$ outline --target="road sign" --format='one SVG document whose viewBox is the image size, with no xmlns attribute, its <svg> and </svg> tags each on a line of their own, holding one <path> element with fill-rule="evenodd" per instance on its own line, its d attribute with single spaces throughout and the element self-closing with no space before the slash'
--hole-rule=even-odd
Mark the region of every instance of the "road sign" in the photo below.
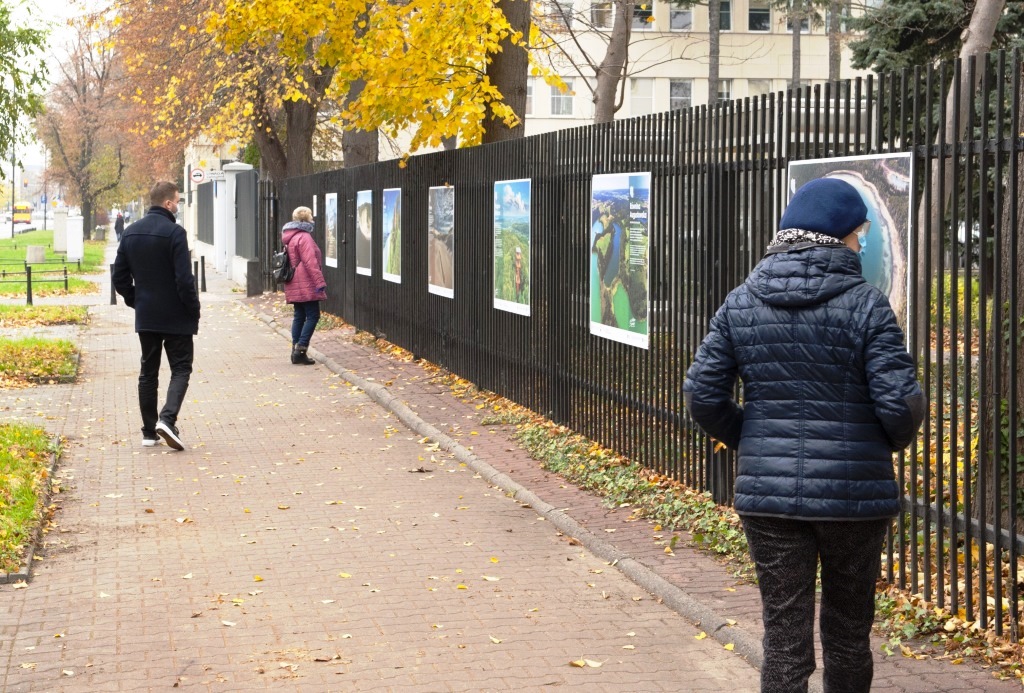
<svg viewBox="0 0 1024 693">
<path fill-rule="evenodd" d="M 190 177 L 193 183 L 201 183 L 205 181 L 206 177 L 205 171 L 201 168 L 194 168 L 191 170 Z"/>
</svg>

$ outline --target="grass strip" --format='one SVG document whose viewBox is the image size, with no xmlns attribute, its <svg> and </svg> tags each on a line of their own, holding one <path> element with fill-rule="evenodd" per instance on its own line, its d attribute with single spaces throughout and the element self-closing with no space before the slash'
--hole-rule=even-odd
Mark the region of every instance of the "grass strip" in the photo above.
<svg viewBox="0 0 1024 693">
<path fill-rule="evenodd" d="M 50 452 L 56 452 L 47 433 L 37 427 L 20 424 L 0 424 L 0 572 L 17 572 L 22 565 L 25 548 L 31 540 L 44 518 L 43 498 L 49 473 Z"/>
<path fill-rule="evenodd" d="M 56 378 L 65 378 L 76 375 L 77 370 L 77 354 L 74 344 L 66 340 L 53 340 L 29 337 L 17 339 L 0 338 L 0 373 L 4 378 L 36 382 Z"/>
<path fill-rule="evenodd" d="M 87 308 L 83 306 L 56 305 L 38 306 L 0 305 L 0 327 L 8 328 L 19 327 L 83 324 L 87 322 L 88 314 Z"/>
</svg>

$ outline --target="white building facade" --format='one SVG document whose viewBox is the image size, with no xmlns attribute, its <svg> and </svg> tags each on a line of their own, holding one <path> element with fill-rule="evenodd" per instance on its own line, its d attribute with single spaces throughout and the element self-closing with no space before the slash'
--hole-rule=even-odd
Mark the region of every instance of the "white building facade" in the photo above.
<svg viewBox="0 0 1024 693">
<path fill-rule="evenodd" d="M 709 9 L 701 4 L 685 10 L 662 0 L 654 0 L 653 4 L 635 4 L 626 76 L 622 89 L 622 105 L 614 117 L 620 119 L 708 103 Z M 525 133 L 529 135 L 592 123 L 594 112 L 591 87 L 595 83 L 594 70 L 581 55 L 585 51 L 595 65 L 604 57 L 613 19 L 613 3 L 601 0 L 544 0 L 535 9 L 535 17 L 558 47 L 548 50 L 549 67 L 571 88 L 567 93 L 537 77 L 529 78 Z M 721 0 L 720 56 L 718 97 L 725 100 L 755 97 L 788 89 L 792 73 L 793 36 L 785 13 L 773 7 L 768 0 Z M 829 39 L 823 18 L 801 23 L 801 85 L 824 84 L 828 79 Z M 869 74 L 850 68 L 850 51 L 844 47 L 841 53 L 840 78 L 845 79 Z"/>
</svg>

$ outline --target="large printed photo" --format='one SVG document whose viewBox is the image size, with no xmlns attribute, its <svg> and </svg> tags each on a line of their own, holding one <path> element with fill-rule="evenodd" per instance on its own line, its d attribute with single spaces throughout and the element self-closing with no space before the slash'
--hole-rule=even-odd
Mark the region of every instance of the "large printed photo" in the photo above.
<svg viewBox="0 0 1024 693">
<path fill-rule="evenodd" d="M 530 214 L 531 202 L 531 180 L 520 180 L 498 181 L 494 183 L 493 274 L 494 308 L 526 316 L 530 316 L 530 292 L 531 228 Z"/>
<path fill-rule="evenodd" d="M 913 183 L 912 158 L 909 152 L 790 162 L 788 176 L 790 197 L 803 185 L 813 179 L 825 177 L 837 178 L 851 184 L 858 192 L 868 208 L 869 230 L 860 237 L 862 273 L 866 280 L 886 294 L 901 326 L 906 330 L 909 292 L 908 273 L 908 259 L 911 255 L 910 230 Z"/>
<path fill-rule="evenodd" d="M 429 187 L 428 204 L 428 292 L 449 298 L 454 298 L 454 266 L 455 230 L 455 188 L 451 186 Z"/>
<path fill-rule="evenodd" d="M 649 314 L 649 214 L 651 176 L 650 172 L 595 175 L 592 181 L 590 250 L 590 333 L 647 350 L 649 342 L 648 318 Z"/>
</svg>

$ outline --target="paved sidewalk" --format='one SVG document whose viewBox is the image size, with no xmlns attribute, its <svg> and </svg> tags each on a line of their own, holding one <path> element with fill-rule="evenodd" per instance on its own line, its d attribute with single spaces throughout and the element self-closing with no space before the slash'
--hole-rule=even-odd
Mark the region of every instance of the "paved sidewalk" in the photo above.
<svg viewBox="0 0 1024 693">
<path fill-rule="evenodd" d="M 2 418 L 35 421 L 69 440 L 60 471 L 60 509 L 28 588 L 0 585 L 0 691 L 288 690 L 309 691 L 400 690 L 530 690 L 548 686 L 591 691 L 756 691 L 758 672 L 712 637 L 696 639 L 701 629 L 668 608 L 601 559 L 557 532 L 549 521 L 490 485 L 469 467 L 424 442 L 389 413 L 322 365 L 299 368 L 287 362 L 288 344 L 245 306 L 221 278 L 209 275 L 192 382 L 179 424 L 188 449 L 141 448 L 135 393 L 138 350 L 130 309 L 96 302 L 90 325 L 81 331 L 82 371 L 77 384 L 0 392 Z M 597 666 L 571 667 L 575 660 L 588 660 Z"/>
<path fill-rule="evenodd" d="M 0 587 L 6 598 L 0 621 L 1 690 L 144 690 L 171 686 L 216 690 L 529 690 L 551 685 L 591 691 L 757 691 L 757 673 L 743 660 L 759 661 L 760 606 L 755 587 L 738 583 L 714 560 L 678 545 L 672 557 L 663 552 L 668 535 L 539 469 L 500 426 L 484 426 L 475 402 L 457 399 L 417 364 L 397 361 L 353 342 L 350 330 L 317 332 L 312 353 L 326 365 L 299 368 L 287 362 L 286 321 L 273 320 L 266 301 L 246 301 L 210 269 L 193 381 L 180 423 L 189 451 L 139 448 L 135 390 L 138 349 L 127 308 L 95 305 L 92 324 L 82 332 L 83 378 L 75 385 L 0 393 L 2 416 L 37 420 L 69 438 L 62 508 L 29 588 Z M 1000 691 L 1020 688 L 973 665 L 876 655 L 875 691 Z M 580 658 L 604 663 L 599 667 L 571 667 Z M 429 433 L 441 446 L 418 442 Z"/>
</svg>

